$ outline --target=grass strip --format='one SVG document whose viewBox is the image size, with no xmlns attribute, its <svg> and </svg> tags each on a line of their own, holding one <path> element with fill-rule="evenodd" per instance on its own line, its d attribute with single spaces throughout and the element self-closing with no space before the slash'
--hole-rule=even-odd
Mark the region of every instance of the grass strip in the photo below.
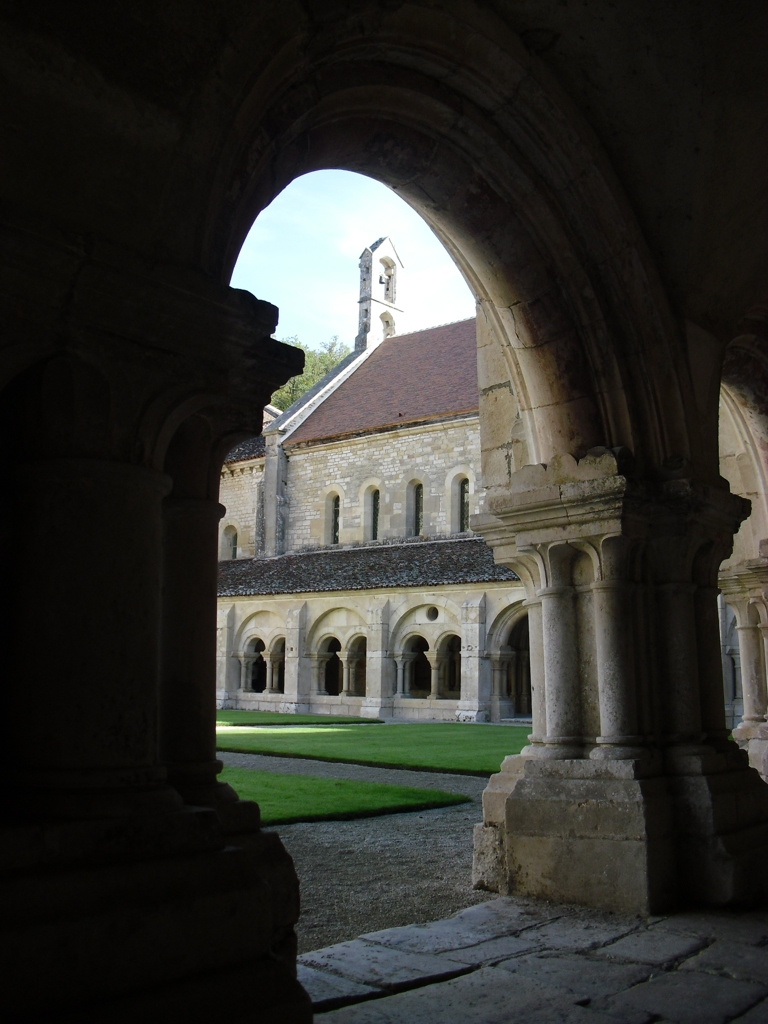
<svg viewBox="0 0 768 1024">
<path fill-rule="evenodd" d="M 498 771 L 505 756 L 518 753 L 527 742 L 529 727 L 449 723 L 389 724 L 375 730 L 361 725 L 298 726 L 275 729 L 258 727 L 246 728 L 223 725 L 217 728 L 217 745 L 220 750 L 390 767 L 486 776 Z"/>
<path fill-rule="evenodd" d="M 225 766 L 219 777 L 222 781 L 229 783 L 242 799 L 254 800 L 260 805 L 262 820 L 264 825 L 331 820 L 348 820 L 356 818 L 430 809 L 467 802 L 468 797 L 447 792 L 375 783 L 263 772 Z"/>
<path fill-rule="evenodd" d="M 347 716 L 330 716 L 318 714 L 294 714 L 275 712 L 230 710 L 219 710 L 216 714 L 217 723 L 229 725 L 262 725 L 269 726 L 342 724 L 346 723 L 361 724 L 383 724 L 380 720 Z"/>
</svg>

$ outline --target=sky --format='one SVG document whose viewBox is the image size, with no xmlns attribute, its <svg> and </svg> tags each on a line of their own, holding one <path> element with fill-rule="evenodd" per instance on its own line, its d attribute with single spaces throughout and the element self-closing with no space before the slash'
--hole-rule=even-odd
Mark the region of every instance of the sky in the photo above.
<svg viewBox="0 0 768 1024">
<path fill-rule="evenodd" d="M 258 216 L 243 246 L 231 278 L 232 287 L 244 288 L 280 307 L 280 320 L 274 336 L 281 339 L 295 337 L 315 350 L 335 335 L 351 348 L 358 328 L 359 258 L 364 248 L 383 236 L 390 235 L 404 267 L 398 271 L 397 298 L 403 312 L 396 320 L 397 334 L 475 316 L 474 298 L 452 260 L 426 223 L 403 200 L 379 182 L 355 173 L 338 170 L 312 172 L 295 180 Z"/>
</svg>

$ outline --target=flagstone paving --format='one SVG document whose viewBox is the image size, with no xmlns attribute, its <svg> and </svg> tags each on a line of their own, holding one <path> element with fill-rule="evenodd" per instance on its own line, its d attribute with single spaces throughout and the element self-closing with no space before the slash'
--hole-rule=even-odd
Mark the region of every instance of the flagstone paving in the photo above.
<svg viewBox="0 0 768 1024">
<path fill-rule="evenodd" d="M 312 996 L 318 1024 L 652 1024 L 768 1024 L 768 911 L 679 914 L 647 920 L 522 899 L 499 898 L 466 909 L 447 920 L 382 930 L 299 956 L 299 978 Z"/>
</svg>

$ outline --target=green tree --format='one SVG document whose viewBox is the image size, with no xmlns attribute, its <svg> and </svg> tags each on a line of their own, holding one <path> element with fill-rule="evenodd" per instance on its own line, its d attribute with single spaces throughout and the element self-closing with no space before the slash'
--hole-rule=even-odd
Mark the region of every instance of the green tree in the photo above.
<svg viewBox="0 0 768 1024">
<path fill-rule="evenodd" d="M 305 352 L 305 364 L 303 373 L 291 379 L 272 395 L 271 404 L 282 410 L 286 409 L 319 381 L 343 359 L 350 353 L 351 349 L 339 341 L 338 336 L 334 336 L 327 342 L 321 345 L 320 350 L 314 350 L 300 342 L 297 336 L 279 340 L 298 348 Z"/>
</svg>

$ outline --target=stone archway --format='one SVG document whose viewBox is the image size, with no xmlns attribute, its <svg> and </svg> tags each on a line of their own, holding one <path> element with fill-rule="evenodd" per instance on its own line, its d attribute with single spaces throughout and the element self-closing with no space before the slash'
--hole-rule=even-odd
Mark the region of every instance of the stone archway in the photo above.
<svg viewBox="0 0 768 1024">
<path fill-rule="evenodd" d="M 8 789 L 20 830 L 43 819 L 50 851 L 81 849 L 78 870 L 102 862 L 117 894 L 136 863 L 155 879 L 191 856 L 211 895 L 194 938 L 171 903 L 152 909 L 190 951 L 186 974 L 139 934 L 130 980 L 99 969 L 107 954 L 73 909 L 59 925 L 71 963 L 30 955 L 8 999 L 28 1012 L 60 1006 L 63 976 L 71 1003 L 167 984 L 198 1007 L 190 978 L 225 972 L 214 936 L 225 909 L 234 949 L 228 989 L 247 1013 L 254 989 L 287 1020 L 309 1020 L 309 1008 L 291 973 L 297 886 L 276 839 L 242 846 L 236 880 L 225 837 L 258 831 L 258 813 L 216 783 L 213 716 L 216 483 L 226 449 L 260 429 L 260 408 L 301 362 L 273 341 L 274 307 L 225 286 L 242 237 L 259 210 L 294 176 L 316 167 L 343 166 L 379 177 L 419 210 L 453 254 L 479 300 L 485 470 L 493 516 L 477 526 L 527 583 L 535 692 L 532 748 L 500 774 L 487 794 L 479 846 L 487 883 L 603 905 L 617 894 L 634 910 L 663 906 L 681 892 L 707 903 L 746 899 L 761 888 L 765 797 L 724 736 L 716 638 L 716 574 L 747 507 L 730 499 L 717 471 L 717 401 L 723 352 L 739 318 L 761 298 L 768 237 L 762 160 L 764 4 L 747 4 L 736 28 L 723 5 L 592 8 L 558 5 L 469 2 L 343 5 L 294 0 L 199 9 L 184 20 L 162 0 L 136 15 L 131 5 L 114 4 L 108 20 L 73 25 L 68 8 L 15 6 L 2 14 L 11 43 L 1 54 L 7 83 L 2 229 L 4 327 L 1 390 L 6 476 L 19 484 L 7 501 L 7 536 L 50 536 L 55 550 L 6 548 L 3 577 L 13 594 L 2 650 L 6 677 L 46 691 L 47 713 L 32 745 L 20 737 L 27 693 L 16 683 L 3 693 Z M 60 610 L 47 635 L 67 684 L 52 691 L 27 653 L 36 646 L 28 609 L 42 604 Z M 565 653 L 587 676 L 600 731 L 592 736 Z M 28 866 L 68 894 L 72 860 Z M 108 674 L 97 637 L 124 637 Z M 605 838 L 606 787 L 616 796 L 613 838 Z M 574 592 L 594 610 L 592 634 L 576 614 Z M 263 932 L 256 937 L 250 907 L 269 905 Z M 302 619 L 298 610 L 285 639 L 296 650 Z M 587 792 L 594 815 L 570 816 Z M 107 919 L 105 933 L 134 897 L 130 892 Z M 658 65 L 660 43 L 675 59 Z"/>
</svg>

